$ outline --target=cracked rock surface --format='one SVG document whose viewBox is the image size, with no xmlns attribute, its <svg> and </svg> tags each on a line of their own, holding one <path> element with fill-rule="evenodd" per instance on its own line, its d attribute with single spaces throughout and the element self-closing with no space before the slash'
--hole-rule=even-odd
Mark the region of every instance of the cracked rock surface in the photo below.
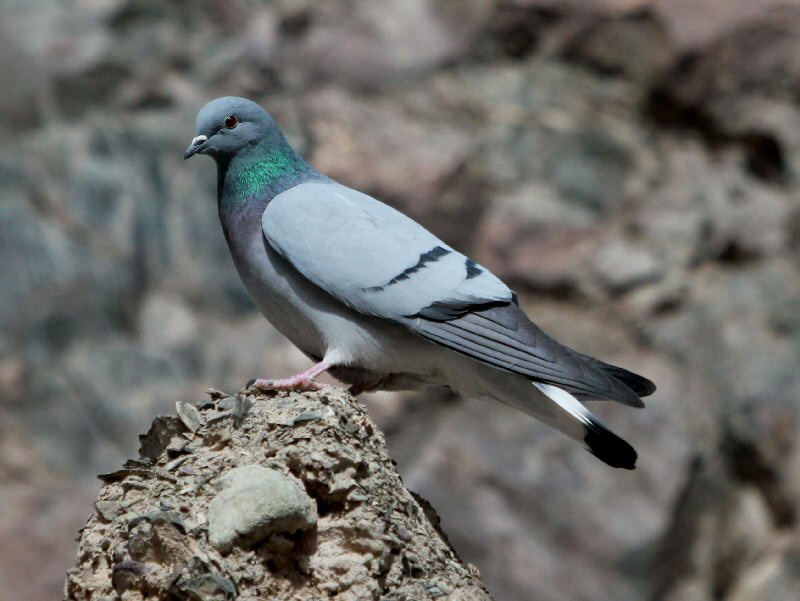
<svg viewBox="0 0 800 601">
<path fill-rule="evenodd" d="M 475 567 L 463 565 L 438 527 L 438 519 L 428 503 L 414 496 L 404 486 L 385 447 L 383 434 L 373 425 L 362 406 L 343 390 L 332 388 L 325 391 L 267 397 L 244 391 L 232 397 L 211 390 L 211 401 L 195 405 L 177 403 L 178 415 L 155 418 L 149 432 L 141 437 L 140 458 L 128 460 L 122 470 L 100 476 L 105 483 L 80 540 L 76 565 L 67 575 L 65 598 L 71 601 L 117 598 L 129 601 L 168 599 L 220 601 L 232 599 L 310 600 L 320 598 L 409 600 L 490 600 Z"/>
</svg>

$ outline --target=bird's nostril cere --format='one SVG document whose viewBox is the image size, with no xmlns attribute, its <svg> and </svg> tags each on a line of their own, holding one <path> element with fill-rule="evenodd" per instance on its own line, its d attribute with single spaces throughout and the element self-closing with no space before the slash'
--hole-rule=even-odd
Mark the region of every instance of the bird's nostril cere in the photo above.
<svg viewBox="0 0 800 601">
<path fill-rule="evenodd" d="M 188 159 L 196 153 L 201 151 L 201 146 L 207 141 L 208 137 L 204 135 L 199 135 L 194 138 L 184 154 L 184 159 Z"/>
</svg>

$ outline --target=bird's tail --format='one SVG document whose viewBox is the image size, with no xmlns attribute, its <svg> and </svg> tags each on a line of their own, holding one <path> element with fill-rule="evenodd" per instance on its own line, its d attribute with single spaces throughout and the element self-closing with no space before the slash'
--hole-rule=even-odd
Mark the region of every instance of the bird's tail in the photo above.
<svg viewBox="0 0 800 601">
<path fill-rule="evenodd" d="M 582 404 L 571 394 L 565 390 L 553 385 L 537 382 L 531 383 L 548 398 L 554 402 L 557 407 L 550 407 L 551 411 L 537 412 L 534 416 L 571 437 L 583 443 L 588 451 L 607 464 L 616 468 L 634 469 L 638 455 L 632 446 L 609 430 Z"/>
</svg>

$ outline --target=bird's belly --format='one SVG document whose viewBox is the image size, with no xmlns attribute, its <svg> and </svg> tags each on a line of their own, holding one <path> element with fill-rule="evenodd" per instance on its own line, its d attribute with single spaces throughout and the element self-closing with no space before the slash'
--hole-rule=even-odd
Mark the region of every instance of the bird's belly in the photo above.
<svg viewBox="0 0 800 601">
<path fill-rule="evenodd" d="M 351 309 L 309 281 L 275 251 L 264 239 L 260 227 L 249 237 L 239 237 L 239 244 L 230 244 L 234 261 L 241 278 L 257 307 L 272 325 L 307 355 L 378 374 L 400 373 L 418 376 L 424 381 L 436 383 L 438 370 L 435 364 L 435 346 L 401 327 L 375 317 L 366 316 Z"/>
</svg>

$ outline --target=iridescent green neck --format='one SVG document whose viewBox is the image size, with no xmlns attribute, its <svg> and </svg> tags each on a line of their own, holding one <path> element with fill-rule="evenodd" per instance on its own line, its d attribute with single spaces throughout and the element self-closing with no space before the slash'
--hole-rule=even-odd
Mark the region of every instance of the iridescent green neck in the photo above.
<svg viewBox="0 0 800 601">
<path fill-rule="evenodd" d="M 287 145 L 270 149 L 265 152 L 257 152 L 256 148 L 249 156 L 239 159 L 234 159 L 225 171 L 222 189 L 226 202 L 231 202 L 238 204 L 250 198 L 270 192 L 278 183 L 288 183 L 314 170 Z"/>
</svg>

